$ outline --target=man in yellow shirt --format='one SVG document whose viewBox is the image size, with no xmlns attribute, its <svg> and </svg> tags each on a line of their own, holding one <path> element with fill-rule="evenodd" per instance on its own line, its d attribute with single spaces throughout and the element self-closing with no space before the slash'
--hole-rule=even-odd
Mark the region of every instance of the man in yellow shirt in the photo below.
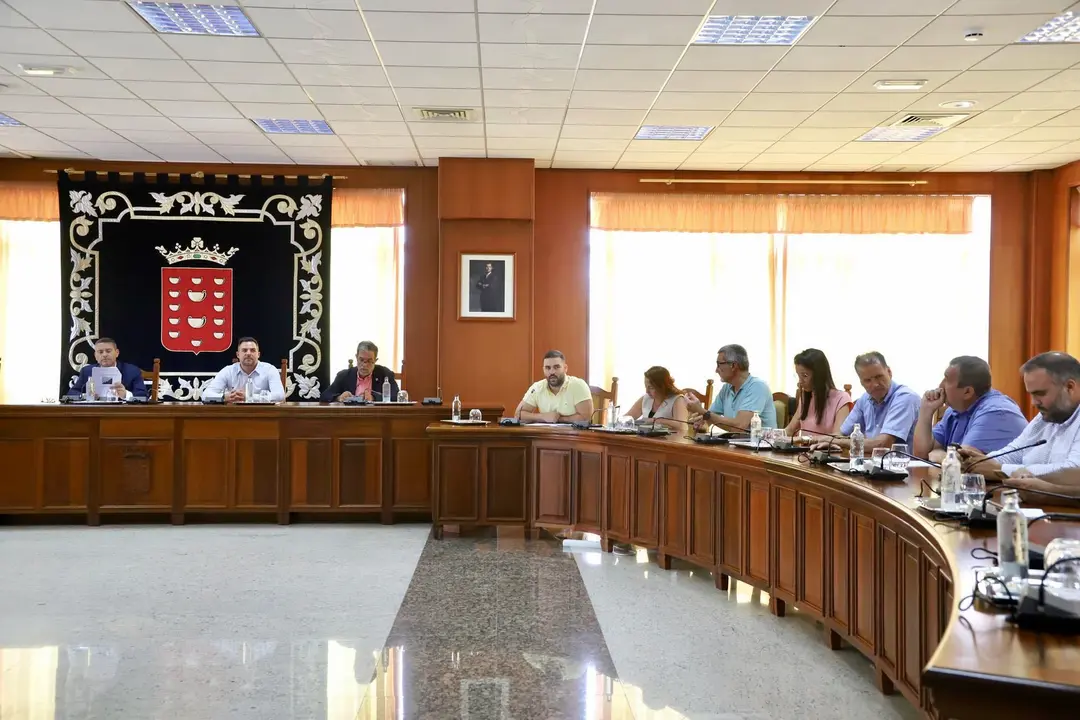
<svg viewBox="0 0 1080 720">
<path fill-rule="evenodd" d="M 535 383 L 529 388 L 515 412 L 520 421 L 524 423 L 567 423 L 579 420 L 591 421 L 594 408 L 591 393 L 587 383 L 582 379 L 567 375 L 567 364 L 564 356 L 559 350 L 550 350 L 544 355 L 542 368 L 545 378 Z"/>
</svg>

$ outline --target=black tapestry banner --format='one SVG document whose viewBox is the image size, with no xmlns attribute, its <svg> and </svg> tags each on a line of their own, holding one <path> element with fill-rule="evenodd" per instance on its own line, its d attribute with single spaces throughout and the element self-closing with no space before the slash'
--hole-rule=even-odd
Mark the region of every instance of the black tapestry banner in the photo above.
<svg viewBox="0 0 1080 720">
<path fill-rule="evenodd" d="M 283 358 L 289 362 L 285 396 L 291 400 L 316 400 L 329 382 L 328 352 L 330 231 L 332 179 L 309 183 L 305 176 L 290 186 L 282 177 L 252 177 L 249 184 L 236 176 L 208 176 L 198 183 L 189 176 L 146 175 L 88 174 L 77 181 L 62 171 L 59 175 L 62 291 L 66 299 L 62 320 L 63 353 L 60 386 L 63 396 L 85 364 L 93 362 L 94 341 L 101 336 L 116 339 L 122 360 L 150 370 L 156 357 L 161 359 L 160 401 L 196 400 L 216 373 L 234 360 L 237 338 L 250 335 L 259 341 L 262 361 L 279 368 Z"/>
</svg>

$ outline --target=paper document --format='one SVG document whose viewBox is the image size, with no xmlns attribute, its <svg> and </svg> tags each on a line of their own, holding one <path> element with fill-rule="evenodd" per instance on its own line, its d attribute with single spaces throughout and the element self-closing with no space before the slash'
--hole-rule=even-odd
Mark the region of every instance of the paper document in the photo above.
<svg viewBox="0 0 1080 720">
<path fill-rule="evenodd" d="M 118 368 L 114 367 L 93 367 L 91 375 L 94 385 L 95 394 L 101 396 L 105 387 L 121 382 L 121 374 Z"/>
</svg>

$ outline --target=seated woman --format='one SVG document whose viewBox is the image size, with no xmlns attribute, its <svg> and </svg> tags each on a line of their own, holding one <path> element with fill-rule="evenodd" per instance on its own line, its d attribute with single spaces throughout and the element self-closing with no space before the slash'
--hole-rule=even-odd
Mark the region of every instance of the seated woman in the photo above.
<svg viewBox="0 0 1080 720">
<path fill-rule="evenodd" d="M 636 401 L 627 413 L 639 423 L 655 422 L 677 431 L 685 429 L 688 424 L 688 412 L 686 400 L 680 393 L 667 369 L 660 366 L 653 366 L 644 373 L 645 394 Z"/>
<path fill-rule="evenodd" d="M 794 360 L 798 382 L 798 404 L 792 419 L 785 429 L 786 433 L 794 437 L 800 431 L 820 435 L 836 435 L 852 409 L 853 404 L 849 394 L 835 387 L 828 360 L 822 351 L 812 348 L 795 355 Z"/>
</svg>

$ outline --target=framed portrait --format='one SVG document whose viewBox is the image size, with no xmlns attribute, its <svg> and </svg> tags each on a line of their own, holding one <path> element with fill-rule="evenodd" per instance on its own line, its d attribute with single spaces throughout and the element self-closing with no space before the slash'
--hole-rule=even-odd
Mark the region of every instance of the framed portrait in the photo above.
<svg viewBox="0 0 1080 720">
<path fill-rule="evenodd" d="M 460 260 L 459 318 L 484 319 L 513 319 L 515 315 L 515 254 L 495 254 L 461 253 Z"/>
</svg>

